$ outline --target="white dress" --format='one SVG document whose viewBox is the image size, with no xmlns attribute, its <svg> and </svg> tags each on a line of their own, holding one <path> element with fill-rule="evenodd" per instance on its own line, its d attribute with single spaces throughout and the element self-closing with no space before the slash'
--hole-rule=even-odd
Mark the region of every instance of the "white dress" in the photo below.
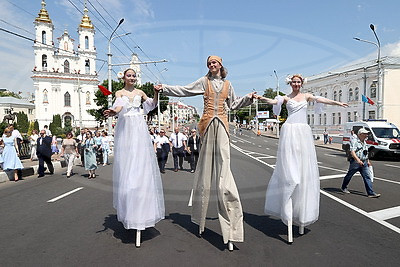
<svg viewBox="0 0 400 267">
<path fill-rule="evenodd" d="M 131 100 L 126 96 L 117 98 L 112 108 L 122 105 L 122 109 L 118 115 L 118 120 L 116 125 L 114 142 L 115 148 L 115 153 L 113 167 L 113 205 L 117 212 L 118 221 L 122 222 L 126 229 L 131 229 L 144 230 L 145 228 L 152 227 L 158 222 L 164 218 L 165 214 L 163 190 L 161 178 L 153 146 L 148 132 L 148 128 L 143 116 L 140 112 L 141 96 L 137 95 Z M 152 99 L 148 98 L 143 104 L 145 114 L 155 108 Z"/>
<path fill-rule="evenodd" d="M 282 127 L 279 142 L 276 166 L 268 186 L 266 194 L 265 213 L 280 218 L 287 225 L 289 220 L 292 219 L 294 224 L 301 226 L 306 226 L 315 222 L 318 218 L 319 214 L 320 188 L 319 173 L 314 143 L 311 130 L 306 120 L 307 103 L 306 99 L 300 102 L 290 99 L 286 105 L 288 112 L 288 118 Z M 283 99 L 281 96 L 277 101 L 282 103 Z"/>
</svg>

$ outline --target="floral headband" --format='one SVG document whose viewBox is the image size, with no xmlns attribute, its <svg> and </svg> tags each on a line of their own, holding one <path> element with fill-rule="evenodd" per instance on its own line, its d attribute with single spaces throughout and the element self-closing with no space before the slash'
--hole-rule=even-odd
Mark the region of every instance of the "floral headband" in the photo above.
<svg viewBox="0 0 400 267">
<path fill-rule="evenodd" d="M 287 76 L 285 80 L 287 84 L 291 84 L 293 78 L 297 77 L 301 79 L 302 81 L 302 85 L 306 84 L 307 82 L 307 78 L 303 78 L 303 76 L 299 74 L 293 74 L 295 75 L 291 75 Z"/>
</svg>

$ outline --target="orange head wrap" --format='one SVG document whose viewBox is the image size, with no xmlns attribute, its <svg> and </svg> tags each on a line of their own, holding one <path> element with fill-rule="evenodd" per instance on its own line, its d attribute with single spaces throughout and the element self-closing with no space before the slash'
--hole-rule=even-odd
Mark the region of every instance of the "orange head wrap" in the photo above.
<svg viewBox="0 0 400 267">
<path fill-rule="evenodd" d="M 222 58 L 214 55 L 211 56 L 210 55 L 207 59 L 207 63 L 213 60 L 215 60 L 221 64 L 222 67 Z"/>
</svg>

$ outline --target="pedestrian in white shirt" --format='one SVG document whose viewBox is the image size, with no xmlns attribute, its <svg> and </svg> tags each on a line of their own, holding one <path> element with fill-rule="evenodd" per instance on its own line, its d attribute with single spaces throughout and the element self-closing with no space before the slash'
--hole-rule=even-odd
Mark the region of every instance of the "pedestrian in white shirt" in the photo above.
<svg viewBox="0 0 400 267">
<path fill-rule="evenodd" d="M 178 157 L 179 159 L 179 167 L 182 171 L 183 169 L 183 164 L 184 150 L 186 150 L 186 143 L 187 139 L 185 135 L 183 133 L 179 132 L 179 127 L 175 127 L 175 132 L 171 134 L 169 140 L 171 144 L 171 150 L 173 154 L 174 164 L 174 171 L 177 172 L 178 170 Z"/>
<path fill-rule="evenodd" d="M 158 163 L 159 167 L 161 173 L 165 173 L 165 165 L 167 161 L 168 157 L 168 153 L 170 152 L 170 143 L 168 137 L 165 136 L 165 130 L 161 129 L 158 136 L 155 139 L 154 146 L 157 156 Z"/>
</svg>

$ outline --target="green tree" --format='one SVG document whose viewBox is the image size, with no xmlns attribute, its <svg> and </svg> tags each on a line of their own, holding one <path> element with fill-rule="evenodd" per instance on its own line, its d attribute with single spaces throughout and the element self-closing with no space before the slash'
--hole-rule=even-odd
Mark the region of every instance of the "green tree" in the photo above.
<svg viewBox="0 0 400 267">
<path fill-rule="evenodd" d="M 33 129 L 37 130 L 39 133 L 39 124 L 37 120 L 34 121 L 34 125 Z"/>
<path fill-rule="evenodd" d="M 149 82 L 146 83 L 140 86 L 138 86 L 138 89 L 141 89 L 148 97 L 153 98 L 154 96 L 154 84 Z M 160 104 L 159 102 L 160 108 L 160 113 L 163 113 L 168 107 L 168 102 L 169 98 L 168 97 L 161 94 L 160 97 Z M 148 113 L 148 121 L 151 121 L 155 115 L 157 115 L 158 109 L 157 111 L 157 108 Z"/>
<path fill-rule="evenodd" d="M 277 92 L 273 89 L 271 88 L 267 88 L 264 92 L 263 96 L 269 98 L 273 99 L 277 96 Z M 280 115 L 281 120 L 286 120 L 288 115 L 286 104 L 283 104 L 282 107 Z M 273 113 L 272 109 L 272 105 L 263 105 L 267 109 L 262 109 L 264 110 L 268 110 L 270 114 L 270 117 L 274 116 Z M 282 96 L 286 95 L 282 92 L 280 92 L 280 95 Z"/>
<path fill-rule="evenodd" d="M 65 134 L 69 132 L 72 132 L 73 129 L 72 128 L 71 120 L 66 120 L 64 124 L 64 126 L 63 133 Z"/>
<path fill-rule="evenodd" d="M 7 91 L 3 91 L 5 92 L 0 92 L 0 97 L 12 97 L 20 99 L 23 98 L 18 94 L 13 92 Z"/>
<path fill-rule="evenodd" d="M 16 114 L 17 120 L 17 125 L 16 129 L 17 129 L 22 133 L 26 133 L 28 132 L 29 124 L 28 115 L 21 111 Z"/>
<path fill-rule="evenodd" d="M 32 120 L 30 123 L 29 121 L 29 126 L 27 134 L 29 136 L 31 136 L 34 129 L 34 126 L 35 124 Z"/>
<path fill-rule="evenodd" d="M 3 121 L 3 122 L 0 123 L 0 134 L 2 135 L 3 134 L 6 127 L 8 127 L 8 123 Z"/>
<path fill-rule="evenodd" d="M 63 131 L 62 128 L 61 116 L 59 114 L 55 114 L 54 116 L 53 114 L 53 119 L 49 126 L 49 129 L 53 135 L 58 135 L 62 134 Z"/>
<path fill-rule="evenodd" d="M 106 120 L 106 119 L 103 114 L 103 113 L 107 108 L 108 110 L 108 96 L 106 96 L 99 90 L 97 90 L 95 94 L 95 98 L 94 100 L 96 104 L 99 108 L 97 109 L 90 109 L 86 111 L 91 115 L 95 117 L 96 121 L 100 122 L 101 127 Z M 112 94 L 112 98 L 114 102 L 115 97 L 115 93 L 123 88 L 124 86 L 122 81 L 112 81 L 112 89 L 113 87 Z M 104 80 L 102 84 L 102 86 L 108 88 L 108 80 Z"/>
</svg>

